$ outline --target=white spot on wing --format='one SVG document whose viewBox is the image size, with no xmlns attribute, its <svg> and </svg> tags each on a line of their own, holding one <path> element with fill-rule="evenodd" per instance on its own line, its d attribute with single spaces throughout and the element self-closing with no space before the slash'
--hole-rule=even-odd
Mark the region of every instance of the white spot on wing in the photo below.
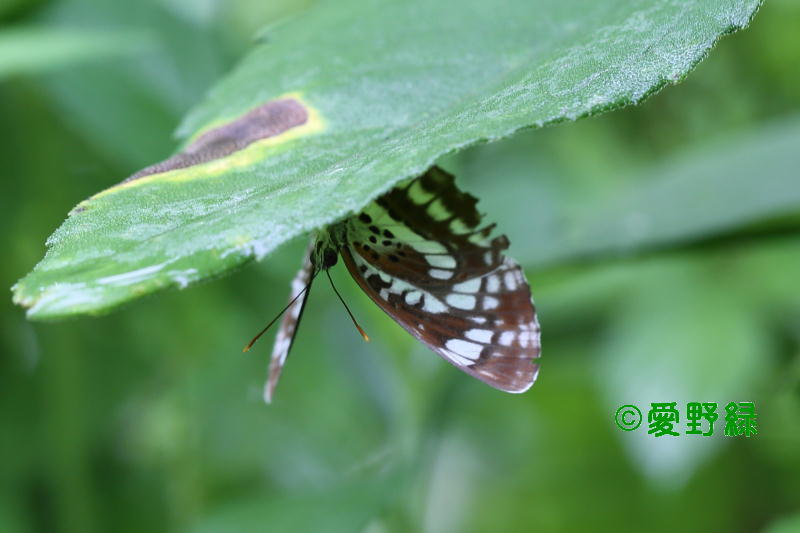
<svg viewBox="0 0 800 533">
<path fill-rule="evenodd" d="M 515 333 L 512 331 L 506 331 L 501 334 L 498 343 L 504 346 L 511 346 L 512 343 L 515 337 Z"/>
<path fill-rule="evenodd" d="M 532 335 L 531 331 L 527 330 L 520 333 L 519 338 L 519 342 L 521 346 L 525 348 L 532 344 Z"/>
<path fill-rule="evenodd" d="M 471 329 L 465 332 L 465 337 L 468 339 L 485 344 L 489 344 L 491 341 L 493 333 L 491 330 L 481 329 Z"/>
<path fill-rule="evenodd" d="M 299 305 L 298 302 L 294 302 L 296 303 L 292 305 L 292 309 L 290 312 L 291 316 L 296 320 L 298 319 L 303 306 L 304 305 Z"/>
<path fill-rule="evenodd" d="M 440 313 L 445 311 L 449 308 L 437 298 L 429 294 L 426 294 L 424 299 L 423 310 L 430 313 Z"/>
<path fill-rule="evenodd" d="M 443 354 L 449 359 L 456 364 L 460 366 L 471 366 L 475 362 L 451 351 L 443 350 Z"/>
<path fill-rule="evenodd" d="M 460 339 L 450 339 L 445 344 L 447 349 L 463 357 L 473 360 L 478 358 L 483 348 L 480 344 L 478 344 Z"/>
<path fill-rule="evenodd" d="M 447 303 L 456 308 L 460 309 L 469 310 L 474 309 L 476 304 L 476 300 L 475 296 L 463 294 L 456 293 L 452 293 L 447 295 L 446 299 Z"/>
<path fill-rule="evenodd" d="M 483 299 L 483 309 L 487 310 L 496 309 L 499 304 L 499 299 L 489 296 L 485 296 Z"/>
<path fill-rule="evenodd" d="M 293 297 L 300 293 L 305 287 L 307 283 L 305 277 L 298 276 L 293 279 L 291 283 L 291 293 Z"/>
<path fill-rule="evenodd" d="M 432 266 L 439 268 L 450 269 L 454 269 L 457 265 L 455 258 L 449 255 L 434 254 L 430 254 L 425 256 L 427 262 Z"/>
<path fill-rule="evenodd" d="M 438 279 L 445 280 L 450 279 L 453 275 L 452 271 L 437 269 L 430 269 L 428 273 L 431 277 Z"/>
<path fill-rule="evenodd" d="M 421 299 L 422 293 L 418 291 L 410 291 L 405 294 L 405 300 L 406 304 L 411 305 L 417 305 Z"/>
<path fill-rule="evenodd" d="M 479 291 L 481 284 L 481 278 L 476 278 L 457 284 L 453 286 L 453 290 L 457 292 L 468 293 L 475 293 Z"/>
<path fill-rule="evenodd" d="M 515 290 L 517 287 L 517 279 L 513 271 L 507 271 L 504 276 L 504 282 L 507 289 L 511 291 Z"/>
</svg>

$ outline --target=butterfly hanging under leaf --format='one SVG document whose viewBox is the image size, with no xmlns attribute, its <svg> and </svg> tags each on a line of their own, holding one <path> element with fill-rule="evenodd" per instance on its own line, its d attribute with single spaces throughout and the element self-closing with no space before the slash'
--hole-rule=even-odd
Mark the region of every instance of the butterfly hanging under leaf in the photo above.
<svg viewBox="0 0 800 533">
<path fill-rule="evenodd" d="M 497 389 L 515 393 L 525 392 L 537 378 L 540 349 L 540 330 L 528 284 L 521 267 L 502 253 L 510 244 L 505 236 L 491 236 L 494 224 L 480 226 L 481 217 L 476 208 L 477 199 L 457 189 L 453 176 L 434 166 L 424 175 L 401 184 L 372 203 L 357 215 L 331 226 L 312 240 L 301 268 L 292 283 L 290 301 L 276 336 L 264 397 L 270 402 L 295 337 L 312 282 L 318 274 L 336 264 L 339 254 L 354 279 L 369 297 L 394 320 L 429 348 L 460 369 Z M 245 347 L 245 351 L 270 327 L 271 323 Z"/>
</svg>

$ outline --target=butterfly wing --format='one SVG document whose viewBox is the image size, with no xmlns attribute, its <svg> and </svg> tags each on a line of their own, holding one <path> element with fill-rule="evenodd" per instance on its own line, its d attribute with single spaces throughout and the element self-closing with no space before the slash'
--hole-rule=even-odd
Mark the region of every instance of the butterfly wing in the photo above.
<svg viewBox="0 0 800 533">
<path fill-rule="evenodd" d="M 270 362 L 268 379 L 264 391 L 265 402 L 270 403 L 287 357 L 295 338 L 302 315 L 311 287 L 311 282 L 314 276 L 315 268 L 312 258 L 314 247 L 313 240 L 308 249 L 301 268 L 296 275 L 291 284 L 290 303 L 285 312 L 276 335 Z"/>
<path fill-rule="evenodd" d="M 475 198 L 458 190 L 451 175 L 435 167 L 424 175 L 394 189 L 371 204 L 361 213 L 346 222 L 346 241 L 341 250 L 343 259 L 352 276 L 369 297 L 403 327 L 432 350 L 462 370 L 498 389 L 517 393 L 526 391 L 536 379 L 540 349 L 540 330 L 527 281 L 519 264 L 502 254 L 509 244 L 505 236 L 491 237 L 494 225 L 481 226 Z"/>
</svg>

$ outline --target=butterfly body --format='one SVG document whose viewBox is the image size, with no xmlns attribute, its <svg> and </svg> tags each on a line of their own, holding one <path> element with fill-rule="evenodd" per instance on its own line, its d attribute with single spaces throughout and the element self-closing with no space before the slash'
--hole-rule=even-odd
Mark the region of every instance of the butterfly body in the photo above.
<svg viewBox="0 0 800 533">
<path fill-rule="evenodd" d="M 291 301 L 276 338 L 265 396 L 269 401 L 294 337 L 311 284 L 316 274 L 335 265 L 340 255 L 352 277 L 371 299 L 414 337 L 455 366 L 494 387 L 509 392 L 523 392 L 531 386 L 538 374 L 539 326 L 527 281 L 519 265 L 502 253 L 510 244 L 505 236 L 492 237 L 493 225 L 481 226 L 475 198 L 458 190 L 451 175 L 435 167 L 422 176 L 402 184 L 379 198 L 358 214 L 335 224 L 317 236 L 310 245 L 303 266 L 293 282 Z"/>
</svg>

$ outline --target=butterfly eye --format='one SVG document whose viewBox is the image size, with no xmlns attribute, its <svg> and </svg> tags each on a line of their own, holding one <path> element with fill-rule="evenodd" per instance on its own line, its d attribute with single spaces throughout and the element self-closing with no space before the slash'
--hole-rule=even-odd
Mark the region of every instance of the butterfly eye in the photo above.
<svg viewBox="0 0 800 533">
<path fill-rule="evenodd" d="M 338 253 L 334 250 L 329 248 L 324 251 L 323 260 L 323 268 L 327 269 L 333 266 L 337 263 L 338 259 Z"/>
</svg>

